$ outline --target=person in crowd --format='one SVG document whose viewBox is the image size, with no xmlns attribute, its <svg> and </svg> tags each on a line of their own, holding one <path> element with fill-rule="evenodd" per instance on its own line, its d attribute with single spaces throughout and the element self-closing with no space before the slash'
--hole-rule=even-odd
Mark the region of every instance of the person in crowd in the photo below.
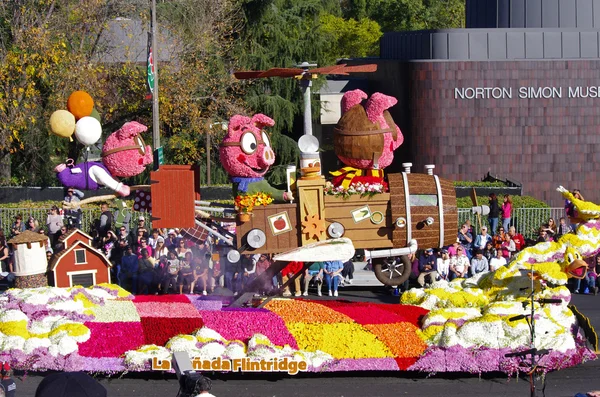
<svg viewBox="0 0 600 397">
<path fill-rule="evenodd" d="M 505 239 L 503 243 L 501 248 L 503 257 L 508 261 L 517 250 L 515 241 L 511 238 L 510 234 L 505 234 Z"/>
<path fill-rule="evenodd" d="M 16 397 L 16 383 L 12 378 L 13 372 L 11 367 L 8 362 L 0 362 L 0 390 L 4 391 L 6 397 Z"/>
<path fill-rule="evenodd" d="M 542 242 L 546 242 L 550 241 L 550 239 L 547 233 L 547 229 L 543 227 L 541 227 L 538 232 L 538 237 L 536 241 L 538 243 Z"/>
<path fill-rule="evenodd" d="M 313 280 L 315 280 L 316 287 L 318 296 L 323 296 L 321 291 L 323 282 L 324 266 L 324 262 L 314 262 L 305 270 L 304 279 L 304 291 L 303 296 L 308 296 L 309 283 Z"/>
<path fill-rule="evenodd" d="M 164 278 L 166 277 L 168 264 L 168 260 L 167 256 L 162 256 L 155 260 L 154 273 L 153 286 L 156 288 L 155 295 L 162 294 L 162 283 Z"/>
<path fill-rule="evenodd" d="M 284 285 L 295 275 L 302 270 L 303 264 L 302 262 L 296 262 L 292 261 L 281 271 L 282 277 L 282 281 Z M 294 292 L 297 297 L 301 296 L 301 277 L 299 276 L 294 279 L 295 287 Z M 283 296 L 292 296 L 289 286 L 286 286 L 283 293 Z M 341 268 L 339 273 L 341 279 Z"/>
<path fill-rule="evenodd" d="M 99 383 L 96 379 L 84 372 L 59 372 L 46 375 L 39 384 L 35 393 L 35 397 L 79 397 L 83 396 L 94 397 L 107 397 L 108 394 L 106 388 Z"/>
<path fill-rule="evenodd" d="M 102 241 L 101 250 L 110 261 L 112 258 L 112 252 L 115 247 L 116 247 L 118 240 L 118 239 L 115 233 L 111 230 L 109 230 L 106 235 L 106 236 L 102 238 Z"/>
<path fill-rule="evenodd" d="M 497 250 L 501 250 L 505 237 L 504 238 L 505 232 L 506 230 L 501 226 L 498 231 L 498 232 L 495 236 L 494 234 L 493 240 L 494 248 Z"/>
<path fill-rule="evenodd" d="M 543 224 L 542 228 L 546 233 L 547 236 L 550 241 L 554 241 L 554 237 L 555 237 L 558 231 L 558 228 L 556 223 L 553 218 L 549 218 L 548 222 L 544 225 Z"/>
<path fill-rule="evenodd" d="M 169 251 L 167 247 L 165 246 L 163 237 L 159 236 L 156 240 L 156 244 L 154 248 L 153 249 L 153 258 L 158 259 L 163 256 L 167 257 Z"/>
<path fill-rule="evenodd" d="M 354 264 L 352 260 L 353 259 L 351 259 L 343 263 L 344 267 L 341 274 L 342 276 L 342 281 L 341 286 L 345 286 L 346 284 L 351 285 L 352 285 L 353 276 L 354 272 Z"/>
<path fill-rule="evenodd" d="M 166 271 L 161 281 L 161 285 L 160 290 L 162 294 L 169 294 L 170 287 L 174 287 L 178 285 L 178 277 L 180 270 L 180 262 L 176 255 L 175 251 L 169 251 L 166 264 L 167 264 Z"/>
<path fill-rule="evenodd" d="M 598 281 L 598 275 L 600 272 L 600 255 L 597 255 L 594 259 L 592 266 L 589 267 L 586 277 L 587 286 L 590 294 L 597 295 L 599 290 Z"/>
<path fill-rule="evenodd" d="M 492 243 L 491 241 L 487 243 L 485 248 L 482 251 L 484 257 L 489 261 L 496 256 L 496 251 L 497 251 L 494 247 L 493 241 Z"/>
<path fill-rule="evenodd" d="M 145 220 L 144 216 L 139 216 L 138 220 L 138 224 L 135 230 L 134 231 L 134 236 L 137 238 L 139 235 L 139 230 L 142 229 L 143 231 L 143 236 L 147 239 L 149 238 L 149 234 L 147 229 L 145 225 L 146 220 Z"/>
<path fill-rule="evenodd" d="M 466 251 L 464 247 L 460 246 L 457 249 L 457 255 L 451 258 L 450 267 L 450 280 L 454 280 L 456 278 L 466 278 L 469 268 L 469 261 L 466 255 L 465 251 Z"/>
<path fill-rule="evenodd" d="M 60 230 L 63 225 L 62 217 L 59 213 L 59 208 L 55 205 L 51 207 L 51 208 L 49 213 L 47 217 L 46 225 L 48 230 L 48 235 L 50 239 L 51 245 L 54 248 L 58 241 L 59 234 Z"/>
<path fill-rule="evenodd" d="M 500 210 L 497 197 L 495 193 L 491 193 L 489 196 L 489 207 L 490 211 L 488 216 L 488 220 L 490 225 L 490 233 L 492 237 L 496 235 L 496 231 L 498 227 L 499 218 Z"/>
<path fill-rule="evenodd" d="M 121 287 L 129 291 L 135 295 L 138 290 L 138 278 L 139 260 L 137 256 L 133 251 L 133 249 L 131 246 L 127 246 L 123 257 L 121 261 Z"/>
<path fill-rule="evenodd" d="M 167 235 L 167 237 L 165 241 L 165 246 L 170 250 L 175 250 L 178 246 L 179 240 L 176 233 L 174 229 L 169 229 Z"/>
<path fill-rule="evenodd" d="M 469 257 L 470 257 L 473 240 L 473 236 L 469 230 L 469 225 L 466 223 L 461 226 L 461 227 L 458 233 L 458 239 L 461 246 L 465 248 L 465 254 Z"/>
<path fill-rule="evenodd" d="M 209 267 L 208 258 L 200 256 L 201 257 L 193 257 L 194 265 L 193 276 L 193 280 L 190 285 L 190 294 L 194 294 L 195 286 L 201 283 L 203 291 L 202 292 L 203 296 L 208 294 L 207 290 L 209 282 L 208 280 L 209 276 Z"/>
<path fill-rule="evenodd" d="M 21 214 L 17 214 L 11 228 L 11 233 L 10 237 L 12 238 L 26 230 L 26 226 L 22 220 L 22 218 Z"/>
<path fill-rule="evenodd" d="M 150 236 L 148 239 L 148 245 L 154 249 L 155 250 L 157 243 L 159 237 L 160 237 L 158 229 L 152 229 L 152 231 Z M 163 241 L 164 243 L 164 238 Z"/>
<path fill-rule="evenodd" d="M 147 244 L 147 239 L 142 237 L 139 242 L 139 244 L 136 250 L 137 255 L 138 253 L 138 258 L 142 258 L 142 250 L 146 250 L 148 253 L 150 258 L 149 258 L 152 263 L 154 263 L 153 251 L 151 247 Z"/>
<path fill-rule="evenodd" d="M 255 255 L 242 255 L 243 286 L 244 290 L 253 283 L 256 278 L 256 265 L 259 258 L 255 258 Z M 208 254 L 208 255 L 210 259 L 210 254 Z"/>
<path fill-rule="evenodd" d="M 258 278 L 271 266 L 271 262 L 267 254 L 260 254 L 260 255 L 256 264 L 256 274 Z M 267 293 L 273 290 L 274 285 L 273 285 L 272 278 L 270 281 L 266 281 L 257 287 L 258 291 L 263 293 Z"/>
<path fill-rule="evenodd" d="M 180 271 L 178 277 L 178 282 L 179 294 L 183 294 L 183 290 L 184 286 L 192 287 L 190 286 L 194 281 L 194 268 L 193 259 L 191 251 L 185 254 L 184 259 L 180 259 Z"/>
<path fill-rule="evenodd" d="M 180 239 L 178 243 L 177 247 L 175 250 L 177 255 L 180 260 L 185 258 L 186 254 L 188 253 L 192 254 L 192 250 L 191 249 L 187 247 L 186 240 L 184 239 Z"/>
<path fill-rule="evenodd" d="M 491 235 L 487 233 L 487 227 L 482 225 L 481 229 L 481 233 L 477 235 L 474 245 L 474 249 L 484 250 L 488 242 L 492 242 L 492 237 Z"/>
<path fill-rule="evenodd" d="M 458 237 L 455 242 L 451 245 L 447 247 L 448 253 L 449 251 L 449 256 L 452 257 L 457 255 L 457 249 L 460 245 L 460 243 Z"/>
<path fill-rule="evenodd" d="M 122 275 L 121 270 L 122 259 L 126 252 L 127 248 L 127 241 L 123 239 L 118 240 L 111 252 L 111 256 L 110 260 L 113 265 L 111 271 L 113 280 L 117 280 L 118 285 L 123 285 L 120 279 Z"/>
<path fill-rule="evenodd" d="M 124 240 L 126 241 L 128 246 L 133 246 L 133 237 L 127 232 L 127 228 L 125 226 L 121 226 L 118 231 L 118 235 L 117 236 L 119 240 Z"/>
<path fill-rule="evenodd" d="M 507 265 L 507 261 L 504 257 L 501 248 L 500 250 L 496 250 L 496 255 L 489 262 L 490 271 L 495 271 L 502 266 L 506 266 Z"/>
<path fill-rule="evenodd" d="M 476 249 L 474 258 L 471 260 L 470 273 L 471 271 L 471 276 L 475 276 L 476 274 L 489 272 L 489 264 L 487 259 L 483 255 L 482 250 Z"/>
<path fill-rule="evenodd" d="M 449 253 L 447 249 L 442 249 L 440 252 L 440 256 L 436 262 L 437 280 L 441 280 L 450 281 L 450 258 Z"/>
<path fill-rule="evenodd" d="M 78 203 L 80 203 L 81 199 L 84 197 L 84 193 L 70 186 L 67 190 L 67 194 L 64 198 L 64 202 L 70 203 L 75 206 L 70 209 L 64 210 L 64 221 L 68 228 L 81 228 L 81 221 L 82 211 Z"/>
<path fill-rule="evenodd" d="M 566 214 L 569 219 L 571 228 L 575 233 L 577 229 L 578 223 L 572 221 L 578 218 L 578 215 L 574 205 L 570 200 L 566 199 L 565 202 L 565 210 Z M 584 199 L 579 189 L 575 189 L 571 192 L 575 198 L 580 200 L 584 200 Z"/>
<path fill-rule="evenodd" d="M 141 258 L 138 258 L 138 294 L 152 294 L 152 284 L 154 280 L 154 264 L 151 260 L 148 249 L 144 248 L 141 251 Z"/>
<path fill-rule="evenodd" d="M 555 241 L 556 241 L 565 234 L 573 232 L 571 226 L 564 217 L 560 217 L 559 224 L 557 228 L 557 232 L 555 237 Z"/>
<path fill-rule="evenodd" d="M 502 205 L 501 210 L 503 221 L 502 225 L 505 230 L 508 230 L 510 225 L 511 218 L 512 212 L 512 201 L 511 196 L 507 194 L 504 196 L 504 200 Z"/>
<path fill-rule="evenodd" d="M 437 280 L 437 269 L 436 271 L 437 258 L 434 254 L 433 249 L 427 248 L 419 258 L 419 275 L 417 281 L 420 286 L 424 288 L 426 281 L 427 277 L 430 284 Z"/>
<path fill-rule="evenodd" d="M 139 248 L 141 244 L 142 240 L 145 240 L 147 246 L 147 238 L 143 236 L 145 236 L 145 229 L 141 228 L 137 228 L 137 234 L 133 239 L 133 245 L 135 250 L 139 253 Z"/>
<path fill-rule="evenodd" d="M 411 274 L 410 274 L 408 282 L 405 282 L 404 288 L 405 286 L 406 288 L 402 290 L 404 291 L 408 290 L 408 286 L 411 280 L 413 283 L 417 282 L 420 273 L 419 270 L 419 259 L 416 254 L 417 253 L 413 253 L 409 255 L 409 261 L 411 264 Z"/>
<path fill-rule="evenodd" d="M 9 288 L 13 286 L 15 280 L 15 276 L 13 272 L 13 265 L 10 256 L 9 249 L 6 242 L 6 240 L 3 236 L 0 240 L 0 280 L 6 280 Z"/>
<path fill-rule="evenodd" d="M 27 221 L 26 225 L 26 230 L 28 230 L 37 233 L 39 230 L 39 222 L 32 216 L 30 216 Z"/>
<path fill-rule="evenodd" d="M 474 228 L 470 219 L 466 219 L 464 223 L 467 225 L 467 229 L 469 233 L 473 236 L 475 236 L 475 228 Z"/>
<path fill-rule="evenodd" d="M 101 238 L 105 237 L 108 231 L 112 230 L 114 221 L 112 212 L 111 212 L 107 203 L 102 203 L 100 207 L 101 213 L 100 219 L 98 225 L 97 231 L 98 233 L 98 237 Z"/>
<path fill-rule="evenodd" d="M 516 232 L 516 228 L 512 225 L 509 229 L 508 234 L 510 237 L 515 243 L 515 252 L 517 252 L 521 250 L 525 247 L 525 240 L 522 234 Z"/>
<path fill-rule="evenodd" d="M 340 261 L 325 261 L 324 264 L 324 268 L 325 280 L 328 286 L 329 290 L 329 296 L 338 296 L 338 287 L 339 283 L 342 278 L 341 273 L 343 269 L 343 263 Z"/>
<path fill-rule="evenodd" d="M 47 238 L 44 243 L 46 252 L 47 251 L 50 250 L 54 252 L 53 248 L 51 245 L 50 240 L 51 239 Z M 39 230 L 39 234 L 44 235 L 46 235 L 46 232 L 44 228 L 40 228 Z"/>
</svg>

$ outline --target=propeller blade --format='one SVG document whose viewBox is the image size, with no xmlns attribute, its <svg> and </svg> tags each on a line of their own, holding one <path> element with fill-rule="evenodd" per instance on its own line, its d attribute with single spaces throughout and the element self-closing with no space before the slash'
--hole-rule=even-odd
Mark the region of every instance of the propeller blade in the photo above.
<svg viewBox="0 0 600 397">
<path fill-rule="evenodd" d="M 264 71 L 260 77 L 292 77 L 302 75 L 304 71 L 303 69 L 295 68 L 271 68 L 265 72 Z"/>
<path fill-rule="evenodd" d="M 257 78 L 261 77 L 261 74 L 265 72 L 262 71 L 237 71 L 239 72 L 234 72 L 234 76 L 238 79 L 250 79 Z"/>
<path fill-rule="evenodd" d="M 345 72 L 349 73 L 366 72 L 376 72 L 377 70 L 377 64 L 367 64 L 365 65 L 349 66 L 345 68 Z"/>
<path fill-rule="evenodd" d="M 318 68 L 313 69 L 309 70 L 309 73 L 314 74 L 338 74 L 335 72 L 341 72 L 345 74 L 344 69 L 346 66 L 346 64 L 339 64 L 341 65 L 336 65 Z"/>
</svg>

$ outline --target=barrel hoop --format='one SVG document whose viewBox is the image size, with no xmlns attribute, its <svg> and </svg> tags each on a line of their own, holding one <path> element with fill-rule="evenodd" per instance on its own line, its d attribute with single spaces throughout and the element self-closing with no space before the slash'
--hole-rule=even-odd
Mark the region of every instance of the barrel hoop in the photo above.
<svg viewBox="0 0 600 397">
<path fill-rule="evenodd" d="M 440 248 L 444 246 L 445 234 L 444 218 L 443 201 L 443 197 L 440 182 L 438 176 L 434 174 L 434 178 L 436 186 L 438 199 L 439 221 L 439 246 Z"/>
<path fill-rule="evenodd" d="M 412 232 L 411 211 L 410 202 L 409 187 L 407 175 L 404 171 L 402 173 L 404 188 L 406 206 L 407 238 L 407 243 L 410 243 L 412 236 Z"/>
<path fill-rule="evenodd" d="M 334 127 L 334 132 L 341 135 L 352 136 L 358 136 L 371 135 L 387 133 L 394 133 L 397 131 L 396 130 L 392 128 L 375 130 L 369 131 L 354 131 L 342 130 L 336 127 L 335 129 Z"/>
</svg>

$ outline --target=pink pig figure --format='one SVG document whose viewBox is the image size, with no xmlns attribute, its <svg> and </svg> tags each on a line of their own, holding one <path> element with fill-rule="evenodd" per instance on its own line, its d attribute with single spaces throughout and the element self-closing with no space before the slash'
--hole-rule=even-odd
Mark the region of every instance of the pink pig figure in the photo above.
<svg viewBox="0 0 600 397">
<path fill-rule="evenodd" d="M 54 167 L 60 182 L 65 186 L 85 190 L 95 190 L 105 186 L 117 192 L 120 196 L 125 197 L 130 194 L 130 187 L 117 180 L 113 177 L 128 177 L 135 176 L 144 171 L 145 166 L 153 162 L 151 147 L 145 145 L 140 133 L 146 131 L 147 127 L 137 122 L 127 122 L 118 130 L 113 133 L 106 139 L 102 152 L 103 163 L 90 161 L 74 165 L 72 160 Z"/>
<path fill-rule="evenodd" d="M 396 124 L 396 138 L 394 139 L 393 134 L 389 132 L 383 133 L 384 144 L 383 145 L 383 150 L 376 165 L 372 159 L 359 159 L 337 156 L 345 165 L 361 170 L 371 170 L 375 169 L 382 170 L 391 164 L 393 160 L 393 153 L 403 142 L 405 138 Z M 368 119 L 373 123 L 378 123 L 381 129 L 386 129 L 391 128 L 384 116 L 384 111 L 393 106 L 397 103 L 397 99 L 393 97 L 379 93 L 374 93 L 366 102 L 364 106 Z M 366 93 L 361 90 L 357 89 L 345 93 L 341 101 L 342 113 L 345 113 L 354 106 L 362 106 L 361 102 L 368 97 Z M 362 182 L 367 183 L 379 182 L 385 184 L 382 177 L 373 176 L 366 173 L 366 176 L 354 176 L 352 183 Z M 334 174 L 342 174 L 335 177 L 332 181 L 335 186 L 340 185 L 346 176 L 341 170 Z"/>
<path fill-rule="evenodd" d="M 266 127 L 271 127 L 275 124 L 274 120 L 263 114 L 256 114 L 251 118 L 239 115 L 234 116 L 229 120 L 228 131 L 221 144 L 219 152 L 222 165 L 228 173 L 233 183 L 234 196 L 241 194 L 253 194 L 261 192 L 270 194 L 277 201 L 289 201 L 293 199 L 291 193 L 273 188 L 263 177 L 276 159 L 267 133 L 262 130 Z"/>
</svg>

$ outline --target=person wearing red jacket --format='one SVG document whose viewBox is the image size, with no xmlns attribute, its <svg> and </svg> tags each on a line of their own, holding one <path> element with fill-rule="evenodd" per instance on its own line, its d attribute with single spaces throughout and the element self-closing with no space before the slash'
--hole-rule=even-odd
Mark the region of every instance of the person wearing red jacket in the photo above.
<svg viewBox="0 0 600 397">
<path fill-rule="evenodd" d="M 522 234 L 516 233 L 516 230 L 514 226 L 511 226 L 508 233 L 511 238 L 515 243 L 516 248 L 516 252 L 520 251 L 521 250 L 525 247 L 525 240 Z"/>
<path fill-rule="evenodd" d="M 301 271 L 304 263 L 300 262 L 293 261 L 288 263 L 288 265 L 283 269 L 281 273 L 282 275 L 282 279 L 284 284 L 297 273 Z M 296 297 L 301 296 L 301 278 L 299 275 L 294 281 L 295 286 L 294 291 Z M 284 290 L 283 296 L 292 296 L 288 285 Z"/>
</svg>

